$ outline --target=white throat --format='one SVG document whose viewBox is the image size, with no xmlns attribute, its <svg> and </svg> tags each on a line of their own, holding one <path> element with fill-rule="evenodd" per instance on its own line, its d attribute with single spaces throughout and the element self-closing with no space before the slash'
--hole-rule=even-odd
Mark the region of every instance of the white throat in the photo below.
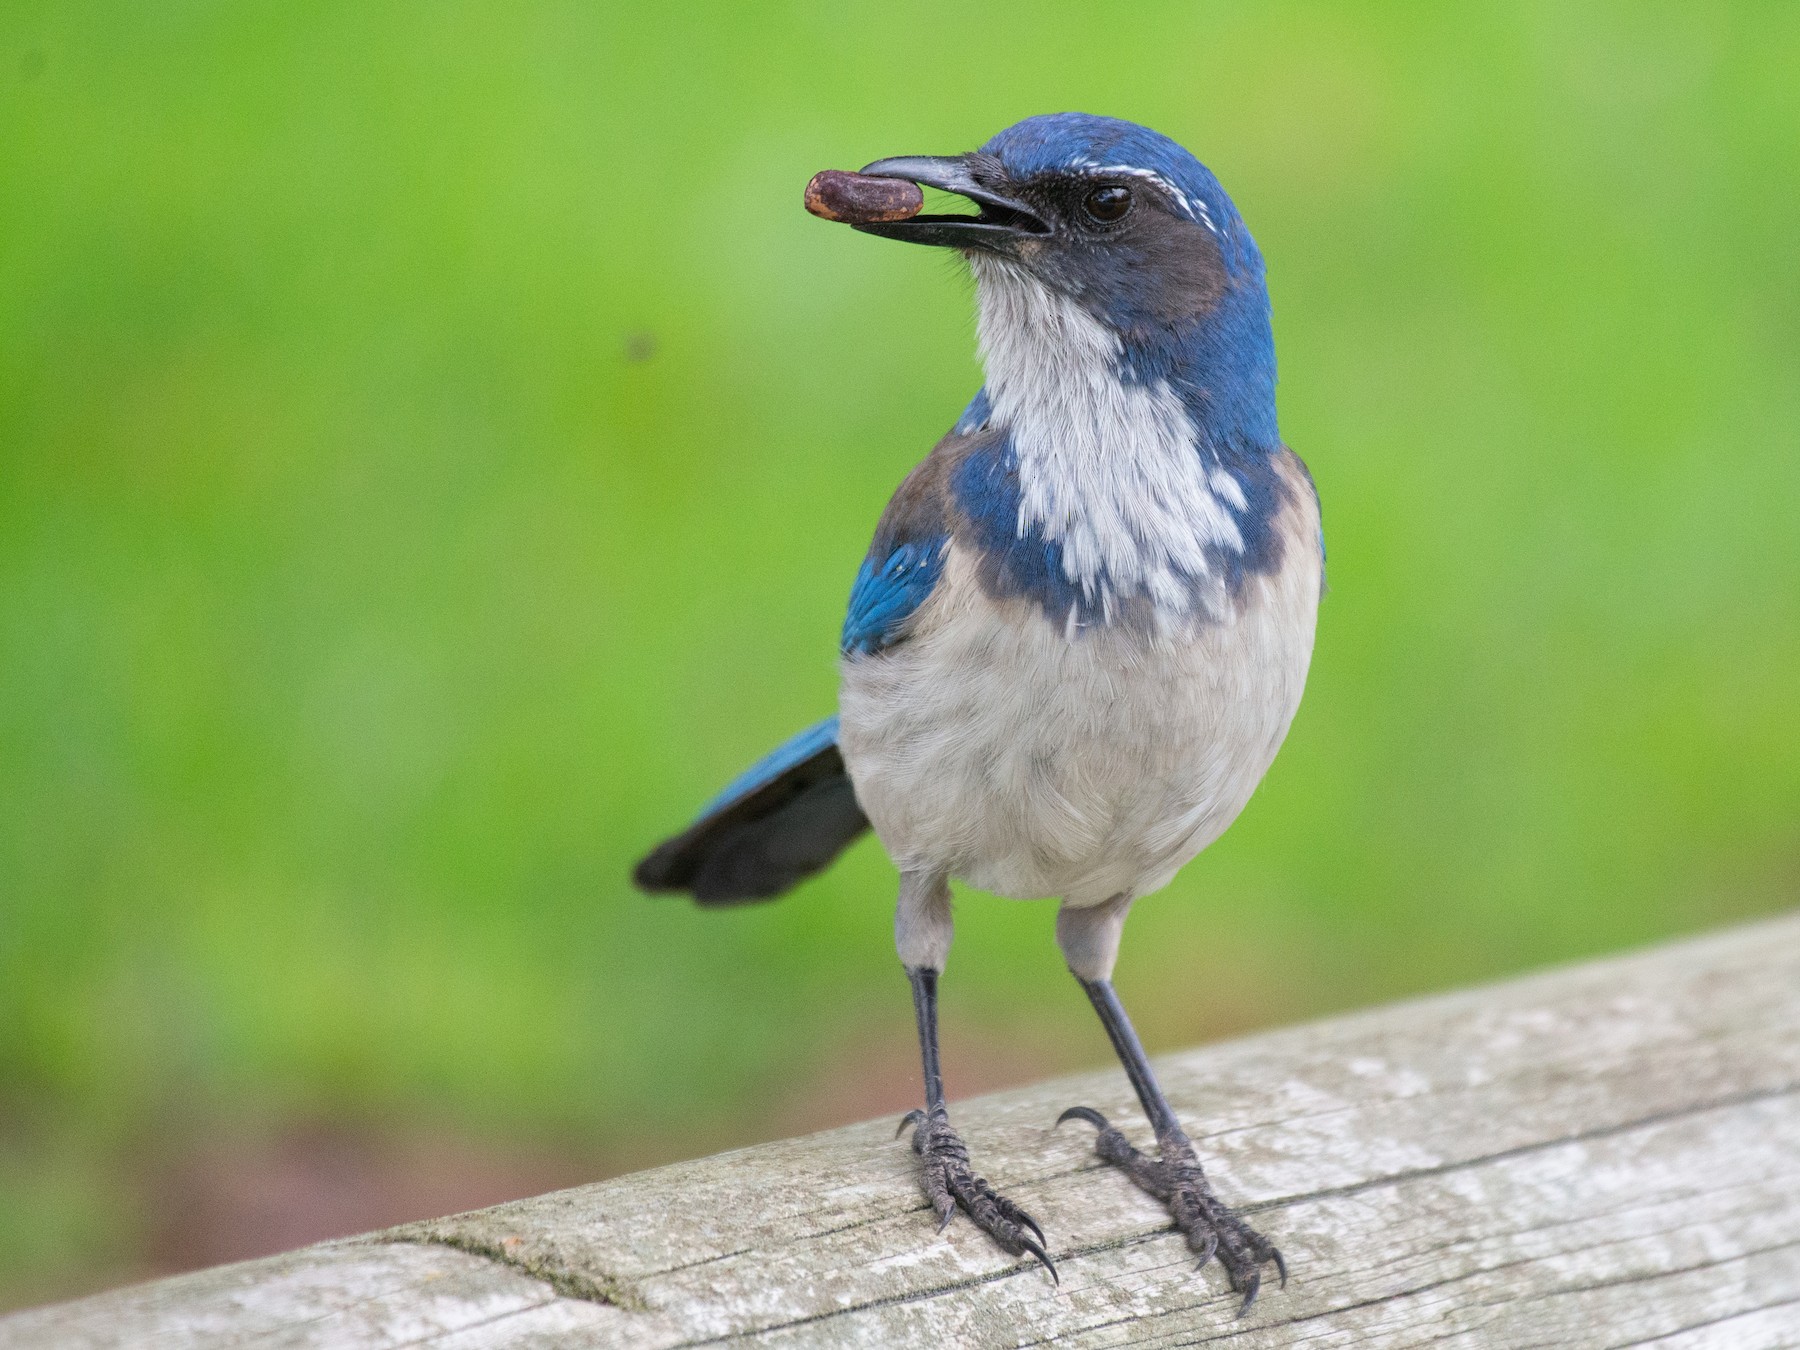
<svg viewBox="0 0 1800 1350">
<path fill-rule="evenodd" d="M 1117 336 L 1073 301 L 1056 294 L 1011 262 L 977 253 L 971 260 L 978 287 L 978 338 L 993 421 L 1009 430 L 1017 460 L 1021 496 L 1017 529 L 1021 538 L 1035 530 L 1061 545 L 1066 578 L 1109 620 L 1123 601 L 1146 596 L 1165 623 L 1219 608 L 1223 597 L 1207 550 L 1244 551 L 1241 531 L 1228 506 L 1244 507 L 1242 485 L 1202 453 L 1195 424 L 1167 382 L 1131 383 L 1120 378 L 1122 346 Z"/>
</svg>

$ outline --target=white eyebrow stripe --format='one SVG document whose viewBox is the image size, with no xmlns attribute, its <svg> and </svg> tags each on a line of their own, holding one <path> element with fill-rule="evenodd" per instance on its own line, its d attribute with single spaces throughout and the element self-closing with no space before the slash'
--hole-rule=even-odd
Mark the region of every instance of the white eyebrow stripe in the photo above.
<svg viewBox="0 0 1800 1350">
<path fill-rule="evenodd" d="M 1219 232 L 1204 202 L 1190 197 L 1161 174 L 1145 168 L 1123 164 L 1103 165 L 1082 161 L 1081 166 L 1085 171 L 1097 174 L 1111 174 L 1137 177 L 1155 183 L 1172 197 L 1188 215 L 1217 236 Z"/>
</svg>

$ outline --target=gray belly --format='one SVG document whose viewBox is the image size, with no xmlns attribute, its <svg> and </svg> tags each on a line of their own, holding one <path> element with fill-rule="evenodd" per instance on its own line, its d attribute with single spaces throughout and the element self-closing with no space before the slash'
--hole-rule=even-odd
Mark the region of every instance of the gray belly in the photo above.
<svg viewBox="0 0 1800 1350">
<path fill-rule="evenodd" d="M 948 873 L 997 894 L 1021 898 L 1052 896 L 1083 905 L 1157 890 L 1236 818 L 1272 761 L 1298 706 L 1311 653 L 1319 585 L 1316 553 L 1269 577 L 1251 579 L 1234 615 L 1167 636 L 1107 627 L 1067 634 L 1025 602 L 991 600 L 975 582 L 968 561 L 953 551 L 910 639 L 886 654 L 846 659 L 842 669 L 840 742 L 858 799 L 900 870 Z"/>
</svg>

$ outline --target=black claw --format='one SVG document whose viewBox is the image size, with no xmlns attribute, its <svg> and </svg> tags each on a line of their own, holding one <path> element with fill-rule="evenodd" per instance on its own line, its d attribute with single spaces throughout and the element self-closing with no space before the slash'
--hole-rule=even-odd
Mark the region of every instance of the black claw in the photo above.
<svg viewBox="0 0 1800 1350">
<path fill-rule="evenodd" d="M 1015 1223 L 1031 1230 L 1041 1244 L 1047 1241 L 1041 1228 L 1029 1213 L 1003 1195 L 994 1194 L 993 1198 L 997 1206 L 1006 1217 Z"/>
<path fill-rule="evenodd" d="M 1251 1269 L 1246 1281 L 1243 1301 L 1236 1316 L 1240 1319 L 1249 1312 L 1257 1297 L 1260 1287 L 1261 1278 L 1260 1267 Z"/>
<path fill-rule="evenodd" d="M 1238 1318 L 1250 1312 L 1261 1290 L 1263 1265 L 1272 1261 L 1285 1289 L 1288 1273 L 1283 1254 L 1217 1199 L 1207 1181 L 1187 1139 L 1179 1130 L 1158 1134 L 1160 1157 L 1152 1158 L 1140 1152 L 1098 1112 L 1089 1107 L 1072 1107 L 1062 1113 L 1056 1125 L 1076 1118 L 1095 1125 L 1100 1132 L 1096 1147 L 1103 1160 L 1121 1169 L 1137 1185 L 1169 1206 L 1177 1228 L 1186 1236 L 1200 1270 L 1216 1258 L 1225 1268 L 1233 1289 L 1243 1293 Z"/>
<path fill-rule="evenodd" d="M 916 1126 L 925 1119 L 925 1112 L 917 1108 L 908 1112 L 902 1119 L 894 1137 L 896 1140 L 905 1132 L 907 1128 Z"/>
<path fill-rule="evenodd" d="M 1103 1132 L 1111 1128 L 1110 1122 L 1095 1109 L 1082 1106 L 1067 1108 L 1058 1118 L 1053 1129 L 1072 1119 L 1080 1119 L 1092 1124 L 1099 1130 Z"/>
<path fill-rule="evenodd" d="M 1031 1216 L 1023 1211 L 1016 1211 L 1015 1220 L 1032 1230 L 1040 1244 L 1046 1243 L 1046 1239 L 1042 1229 Z"/>
<path fill-rule="evenodd" d="M 1206 1235 L 1205 1246 L 1198 1251 L 1196 1269 L 1204 1268 L 1214 1257 L 1217 1252 L 1219 1241 L 1217 1233 L 1209 1230 Z"/>
<path fill-rule="evenodd" d="M 1040 1244 L 1022 1236 L 1019 1240 L 1022 1246 L 1034 1256 L 1052 1276 L 1054 1284 L 1060 1285 L 1060 1277 L 1053 1263 Z"/>
<path fill-rule="evenodd" d="M 1058 1285 L 1061 1277 L 1047 1253 L 1044 1231 L 1030 1215 L 971 1169 L 966 1144 L 949 1126 L 943 1111 L 914 1111 L 901 1124 L 902 1133 L 908 1124 L 918 1125 L 913 1147 L 925 1162 L 920 1183 L 938 1216 L 940 1234 L 959 1208 L 1005 1252 L 1015 1257 L 1027 1252 L 1048 1271 Z"/>
</svg>

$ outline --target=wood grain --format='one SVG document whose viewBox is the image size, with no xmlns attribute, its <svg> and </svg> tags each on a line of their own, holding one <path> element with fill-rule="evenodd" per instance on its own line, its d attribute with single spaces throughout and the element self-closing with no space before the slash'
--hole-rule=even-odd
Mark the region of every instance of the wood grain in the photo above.
<svg viewBox="0 0 1800 1350">
<path fill-rule="evenodd" d="M 752 1148 L 446 1219 L 0 1318 L 0 1347 L 202 1346 L 671 1347 L 733 1342 L 763 1346 L 944 1345 L 989 1347 L 1346 1346 L 1800 1347 L 1800 919 L 1789 918 L 1650 951 L 1168 1056 L 1158 1067 L 1223 1196 L 1244 1205 L 1287 1255 L 1294 1277 L 1240 1322 L 1216 1266 L 1200 1274 L 1160 1208 L 1091 1156 L 1091 1129 L 1047 1129 L 1064 1105 L 1095 1105 L 1147 1140 L 1120 1072 L 1087 1074 L 952 1106 L 981 1170 L 1041 1220 L 1063 1276 L 1058 1288 L 1034 1264 L 1004 1256 L 964 1221 L 936 1235 L 891 1119 Z"/>
</svg>

